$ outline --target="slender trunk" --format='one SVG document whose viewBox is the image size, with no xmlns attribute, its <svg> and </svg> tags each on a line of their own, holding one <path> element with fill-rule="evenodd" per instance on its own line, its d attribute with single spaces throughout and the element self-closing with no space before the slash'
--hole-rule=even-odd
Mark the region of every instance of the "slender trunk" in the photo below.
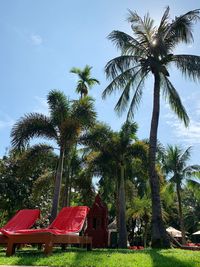
<svg viewBox="0 0 200 267">
<path fill-rule="evenodd" d="M 70 206 L 71 204 L 71 191 L 72 185 L 73 173 L 73 169 L 71 166 L 71 172 L 69 176 L 69 181 L 68 192 L 67 205 Z"/>
<path fill-rule="evenodd" d="M 63 203 L 63 207 L 68 206 L 68 202 L 69 186 L 69 172 L 70 172 L 69 168 L 70 170 L 69 161 L 68 159 L 66 163 L 66 167 L 65 182 L 64 192 Z"/>
<path fill-rule="evenodd" d="M 117 230 L 119 233 L 119 183 L 117 173 L 116 175 L 116 196 L 115 194 L 116 198 L 115 201 L 116 199 L 116 220 Z"/>
<path fill-rule="evenodd" d="M 158 175 L 157 176 L 155 165 L 156 167 L 156 156 L 157 138 L 158 124 L 159 120 L 160 104 L 160 77 L 158 73 L 153 74 L 155 78 L 154 87 L 153 110 L 152 116 L 150 133 L 150 137 L 149 160 L 149 174 L 151 191 L 152 209 L 152 247 L 169 247 L 170 243 L 165 229 L 162 217 L 161 207 L 160 192 L 160 187 Z"/>
<path fill-rule="evenodd" d="M 120 181 L 119 194 L 119 248 L 127 248 L 127 235 L 126 220 L 126 216 L 125 211 L 126 213 L 125 193 L 124 176 L 125 169 L 123 164 L 122 164 L 120 169 L 121 169 Z"/>
<path fill-rule="evenodd" d="M 53 221 L 57 215 L 58 205 L 59 205 L 59 201 L 61 186 L 62 179 L 63 167 L 64 155 L 64 151 L 61 147 L 60 151 L 60 155 L 57 169 L 56 174 L 55 184 L 54 191 L 53 201 L 52 205 L 51 216 L 50 221 Z"/>
<path fill-rule="evenodd" d="M 148 219 L 145 218 L 144 221 L 144 246 L 146 249 L 147 245 L 147 241 L 148 227 Z"/>
<path fill-rule="evenodd" d="M 181 189 L 180 184 L 177 183 L 176 186 L 177 195 L 178 201 L 179 217 L 180 221 L 180 225 L 182 236 L 182 244 L 185 244 L 186 243 L 185 230 L 183 215 L 182 211 L 181 198 Z"/>
</svg>

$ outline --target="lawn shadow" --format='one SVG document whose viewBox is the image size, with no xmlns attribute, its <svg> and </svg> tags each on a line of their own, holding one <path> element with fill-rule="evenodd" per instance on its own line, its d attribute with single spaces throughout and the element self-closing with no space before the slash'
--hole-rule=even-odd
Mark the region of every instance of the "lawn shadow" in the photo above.
<svg viewBox="0 0 200 267">
<path fill-rule="evenodd" d="M 188 257 L 187 261 L 178 259 L 175 257 L 170 255 L 171 253 L 171 251 L 165 250 L 154 249 L 150 251 L 149 255 L 151 256 L 152 262 L 152 267 L 193 267 L 197 266 L 195 262 L 191 262 L 191 257 L 188 253 Z"/>
</svg>

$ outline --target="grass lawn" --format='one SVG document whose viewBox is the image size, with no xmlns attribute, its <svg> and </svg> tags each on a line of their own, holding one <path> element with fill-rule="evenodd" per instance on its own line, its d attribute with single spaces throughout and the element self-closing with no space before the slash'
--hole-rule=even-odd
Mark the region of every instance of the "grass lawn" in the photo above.
<svg viewBox="0 0 200 267">
<path fill-rule="evenodd" d="M 200 251 L 188 251 L 176 249 L 162 250 L 155 250 L 133 251 L 127 250 L 95 249 L 92 251 L 88 252 L 83 249 L 72 249 L 68 248 L 67 252 L 62 252 L 58 249 L 55 249 L 53 255 L 48 257 L 45 257 L 42 252 L 38 252 L 37 250 L 32 251 L 24 250 L 18 251 L 15 256 L 9 257 L 5 257 L 5 249 L 0 248 L 0 265 L 43 265 L 50 266 L 87 267 L 155 267 L 200 267 Z"/>
</svg>

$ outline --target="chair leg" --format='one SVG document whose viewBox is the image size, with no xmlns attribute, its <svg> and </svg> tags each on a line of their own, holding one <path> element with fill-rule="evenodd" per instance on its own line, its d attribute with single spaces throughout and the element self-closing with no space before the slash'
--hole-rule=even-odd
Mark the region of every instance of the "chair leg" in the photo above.
<svg viewBox="0 0 200 267">
<path fill-rule="evenodd" d="M 38 250 L 41 250 L 42 248 L 42 244 L 38 244 Z"/>
<path fill-rule="evenodd" d="M 50 255 L 52 252 L 53 246 L 52 242 L 47 242 L 49 243 L 45 243 L 44 252 L 45 255 Z"/>
<path fill-rule="evenodd" d="M 92 244 L 90 243 L 86 245 L 87 249 L 87 251 L 91 251 L 92 249 Z"/>
<path fill-rule="evenodd" d="M 13 242 L 8 242 L 7 246 L 6 255 L 7 256 L 13 256 L 11 255 L 15 254 L 15 250 L 16 246 Z"/>
<path fill-rule="evenodd" d="M 67 244 L 61 244 L 61 250 L 64 251 L 66 250 L 67 246 Z"/>
</svg>

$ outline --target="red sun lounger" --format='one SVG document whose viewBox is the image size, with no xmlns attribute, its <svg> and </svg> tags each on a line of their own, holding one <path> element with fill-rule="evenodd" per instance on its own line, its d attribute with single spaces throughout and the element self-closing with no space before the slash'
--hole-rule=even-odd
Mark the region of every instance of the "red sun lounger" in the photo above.
<svg viewBox="0 0 200 267">
<path fill-rule="evenodd" d="M 0 229 L 0 244 L 7 244 L 8 239 L 7 236 L 3 235 L 3 231 L 16 231 L 31 228 L 39 217 L 40 217 L 40 210 L 36 209 L 23 209 L 21 210 L 20 210 L 7 222 L 8 223 L 1 228 Z"/>
<path fill-rule="evenodd" d="M 39 229 L 21 230 L 13 232 L 4 230 L 3 232 L 8 238 L 8 242 L 6 254 L 8 256 L 12 256 L 15 252 L 15 248 L 17 244 L 44 244 L 44 253 L 47 255 L 51 253 L 53 248 L 54 244 L 60 244 L 64 245 L 69 244 L 77 244 L 86 245 L 87 249 L 91 249 L 92 245 L 92 238 L 87 236 L 79 236 L 79 234 L 82 229 L 88 213 L 89 212 L 89 208 L 85 206 L 79 206 L 75 207 L 66 207 L 61 210 L 56 218 L 48 228 L 43 229 Z"/>
</svg>

